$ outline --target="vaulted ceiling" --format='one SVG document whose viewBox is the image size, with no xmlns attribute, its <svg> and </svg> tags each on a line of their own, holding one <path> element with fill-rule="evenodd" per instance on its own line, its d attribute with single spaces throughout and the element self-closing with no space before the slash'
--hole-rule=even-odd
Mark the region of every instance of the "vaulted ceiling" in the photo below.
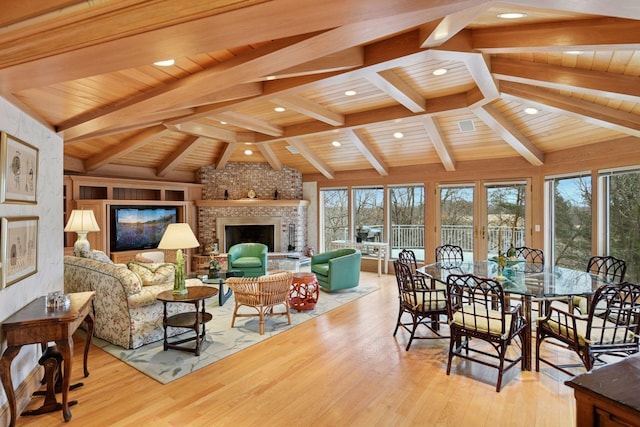
<svg viewBox="0 0 640 427">
<path fill-rule="evenodd" d="M 307 175 L 319 174 L 329 179 L 347 171 L 368 170 L 384 176 L 398 166 L 435 164 L 454 172 L 459 162 L 520 156 L 533 165 L 544 165 L 546 153 L 640 134 L 640 3 L 636 0 L 514 0 L 506 2 L 475 0 L 180 0 L 108 0 L 96 1 L 34 0 L 12 3 L 0 16 L 0 95 L 56 131 L 64 138 L 65 170 L 72 173 L 192 181 L 198 168 L 209 164 L 221 169 L 229 162 L 267 162 L 276 170 L 288 165 Z M 506 11 L 526 14 L 518 20 L 497 17 Z M 154 61 L 175 59 L 174 66 L 157 66 Z M 538 114 L 527 114 L 526 108 L 535 108 Z"/>
</svg>

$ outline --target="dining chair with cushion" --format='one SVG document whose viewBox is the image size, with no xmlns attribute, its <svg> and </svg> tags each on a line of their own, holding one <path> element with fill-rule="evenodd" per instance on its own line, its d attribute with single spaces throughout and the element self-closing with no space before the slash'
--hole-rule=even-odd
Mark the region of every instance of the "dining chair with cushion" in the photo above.
<svg viewBox="0 0 640 427">
<path fill-rule="evenodd" d="M 278 315 L 287 316 L 288 324 L 291 324 L 289 297 L 290 290 L 293 278 L 293 272 L 284 271 L 276 271 L 270 274 L 258 277 L 231 277 L 226 280 L 226 285 L 235 293 L 235 306 L 232 318 L 231 327 L 234 327 L 236 318 L 241 317 L 259 316 L 259 327 L 260 335 L 264 334 L 265 315 L 273 316 Z M 273 307 L 284 306 L 284 311 L 276 312 Z M 240 311 L 243 306 L 251 309 L 250 313 Z M 252 310 L 257 311 L 254 314 Z"/>
<path fill-rule="evenodd" d="M 500 392 L 504 373 L 521 362 L 521 368 L 525 368 L 523 353 L 527 350 L 526 324 L 520 304 L 512 307 L 506 304 L 504 291 L 500 283 L 494 280 L 469 274 L 450 274 L 447 278 L 447 308 L 450 331 L 450 342 L 447 369 L 447 375 L 450 374 L 453 357 L 458 357 L 497 369 L 498 375 L 495 391 Z M 507 356 L 507 350 L 516 337 L 520 340 L 520 354 L 512 357 Z M 489 343 L 491 350 L 481 342 Z"/>
<path fill-rule="evenodd" d="M 576 375 L 566 368 L 582 366 L 589 372 L 596 362 L 604 362 L 600 357 L 604 355 L 617 356 L 626 356 L 638 352 L 638 339 L 640 332 L 640 285 L 624 282 L 619 284 L 607 284 L 598 288 L 592 299 L 587 316 L 577 315 L 553 305 L 544 318 L 539 318 L 537 322 L 536 363 L 536 371 L 539 371 L 541 361 L 571 376 Z M 571 350 L 577 353 L 581 360 L 582 364 L 559 364 L 542 357 L 540 350 L 541 345 L 550 339 L 561 342 Z"/>
<path fill-rule="evenodd" d="M 416 257 L 414 251 L 407 249 L 402 249 L 398 255 L 398 261 L 402 262 L 410 267 L 412 274 L 416 275 L 416 271 L 418 267 Z"/>
<path fill-rule="evenodd" d="M 422 276 L 417 276 L 413 274 L 409 265 L 397 259 L 394 263 L 394 267 L 399 293 L 399 312 L 393 336 L 395 337 L 400 326 L 411 334 L 405 350 L 408 351 L 414 339 L 433 339 L 448 338 L 439 334 L 440 317 L 447 315 L 446 302 L 446 292 L 442 289 L 429 289 L 426 285 Z M 422 325 L 431 331 L 431 335 L 416 336 L 416 329 Z M 406 322 L 402 319 L 405 314 L 411 315 L 411 322 Z"/>
<path fill-rule="evenodd" d="M 626 270 L 626 263 L 624 260 L 611 256 L 593 256 L 588 259 L 586 270 L 588 272 L 603 278 L 610 283 L 620 283 L 624 281 Z M 587 315 L 590 297 L 584 296 L 574 296 L 572 302 L 573 307 L 582 314 Z"/>
<path fill-rule="evenodd" d="M 445 244 L 440 246 L 436 247 L 435 252 L 435 261 L 445 264 L 454 265 L 461 264 L 464 260 L 462 247 L 458 246 L 449 244 Z"/>
</svg>

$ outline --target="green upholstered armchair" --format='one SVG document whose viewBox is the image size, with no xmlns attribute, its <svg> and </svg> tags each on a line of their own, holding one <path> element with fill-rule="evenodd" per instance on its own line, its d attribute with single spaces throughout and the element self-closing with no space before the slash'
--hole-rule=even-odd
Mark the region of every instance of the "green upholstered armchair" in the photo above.
<svg viewBox="0 0 640 427">
<path fill-rule="evenodd" d="M 320 287 L 325 291 L 332 291 L 354 287 L 358 286 L 359 282 L 361 262 L 361 252 L 357 249 L 345 248 L 335 250 L 322 253 L 312 256 L 311 261 L 311 270 L 316 276 Z"/>
<path fill-rule="evenodd" d="M 261 243 L 239 243 L 229 248 L 228 253 L 228 269 L 242 270 L 245 277 L 257 277 L 265 275 L 267 270 L 267 257 L 268 247 Z"/>
</svg>

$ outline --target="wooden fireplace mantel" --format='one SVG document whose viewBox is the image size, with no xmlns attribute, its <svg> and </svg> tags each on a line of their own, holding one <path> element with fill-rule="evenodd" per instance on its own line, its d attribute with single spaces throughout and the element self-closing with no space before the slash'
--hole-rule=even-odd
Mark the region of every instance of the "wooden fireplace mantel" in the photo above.
<svg viewBox="0 0 640 427">
<path fill-rule="evenodd" d="M 308 200 L 279 200 L 242 198 L 244 199 L 226 200 L 199 200 L 194 202 L 197 207 L 247 207 L 251 206 L 262 207 L 291 207 L 308 206 L 311 202 Z"/>
</svg>

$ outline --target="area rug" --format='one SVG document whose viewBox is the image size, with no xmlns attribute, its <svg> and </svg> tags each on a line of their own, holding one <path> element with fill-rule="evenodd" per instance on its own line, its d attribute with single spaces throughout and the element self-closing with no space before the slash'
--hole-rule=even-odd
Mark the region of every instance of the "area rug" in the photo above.
<svg viewBox="0 0 640 427">
<path fill-rule="evenodd" d="M 161 383 L 166 384 L 278 334 L 377 290 L 375 283 L 331 293 L 321 292 L 318 302 L 313 310 L 299 312 L 291 309 L 291 325 L 287 324 L 286 316 L 266 317 L 264 335 L 259 334 L 259 317 L 236 318 L 235 328 L 231 328 L 231 321 L 234 305 L 233 296 L 220 308 L 217 297 L 207 299 L 207 311 L 213 315 L 213 319 L 206 324 L 206 334 L 199 357 L 192 353 L 176 350 L 163 351 L 162 341 L 149 344 L 133 350 L 127 350 L 94 337 L 92 343 L 108 353 Z"/>
</svg>

